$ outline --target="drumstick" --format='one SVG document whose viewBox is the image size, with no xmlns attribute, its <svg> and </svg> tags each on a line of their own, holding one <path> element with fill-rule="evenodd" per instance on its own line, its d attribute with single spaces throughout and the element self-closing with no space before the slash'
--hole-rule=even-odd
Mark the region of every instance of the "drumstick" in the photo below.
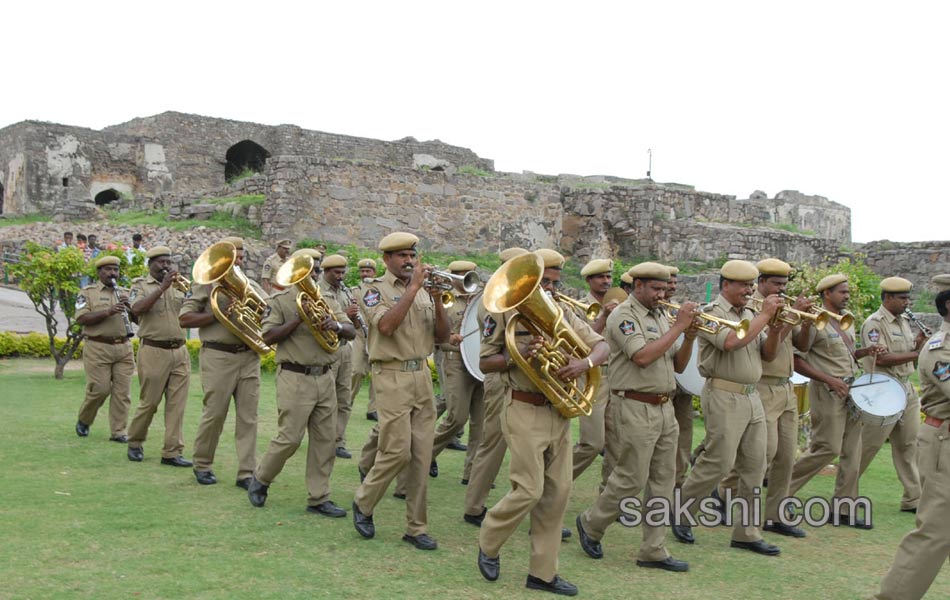
<svg viewBox="0 0 950 600">
<path fill-rule="evenodd" d="M 462 335 L 462 339 L 464 339 L 471 335 L 480 331 L 481 331 L 481 328 L 476 328 Z"/>
<path fill-rule="evenodd" d="M 877 354 L 873 354 L 872 356 L 872 360 L 870 372 L 869 383 L 873 382 L 874 373 L 875 373 Z"/>
</svg>

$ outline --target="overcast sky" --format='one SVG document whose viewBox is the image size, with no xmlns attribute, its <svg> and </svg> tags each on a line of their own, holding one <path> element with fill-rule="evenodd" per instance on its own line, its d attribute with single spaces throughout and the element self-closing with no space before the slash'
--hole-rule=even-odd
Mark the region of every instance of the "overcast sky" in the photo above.
<svg viewBox="0 0 950 600">
<path fill-rule="evenodd" d="M 290 123 L 317 130 L 389 140 L 409 135 L 469 147 L 503 171 L 644 177 L 651 148 L 654 180 L 695 185 L 696 189 L 747 198 L 755 189 L 773 195 L 786 188 L 823 196 L 852 208 L 853 240 L 948 240 L 946 175 L 950 140 L 948 3 L 934 2 L 556 2 L 242 2 L 52 2 L 7 2 L 2 9 L 0 127 L 28 118 L 96 128 L 170 110 L 271 124 Z"/>
</svg>

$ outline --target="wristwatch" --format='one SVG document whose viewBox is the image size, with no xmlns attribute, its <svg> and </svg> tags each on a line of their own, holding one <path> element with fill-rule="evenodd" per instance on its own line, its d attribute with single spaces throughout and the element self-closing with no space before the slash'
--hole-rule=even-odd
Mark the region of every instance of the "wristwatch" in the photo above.
<svg viewBox="0 0 950 600">
<path fill-rule="evenodd" d="M 588 355 L 587 360 L 587 362 L 590 370 L 594 368 L 594 365 L 591 358 Z"/>
</svg>

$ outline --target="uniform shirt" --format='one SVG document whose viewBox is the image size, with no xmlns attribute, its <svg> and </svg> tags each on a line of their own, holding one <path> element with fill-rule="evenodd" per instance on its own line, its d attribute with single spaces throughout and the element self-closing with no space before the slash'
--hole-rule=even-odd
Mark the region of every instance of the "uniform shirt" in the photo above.
<svg viewBox="0 0 950 600">
<path fill-rule="evenodd" d="M 670 328 L 670 324 L 664 313 L 659 309 L 650 310 L 632 295 L 613 310 L 607 319 L 604 333 L 611 350 L 611 368 L 608 373 L 610 390 L 632 390 L 645 393 L 666 394 L 672 392 L 675 388 L 673 360 L 680 344 L 676 343 L 655 361 L 645 367 L 639 367 L 630 359 L 648 344 L 662 337 Z"/>
<path fill-rule="evenodd" d="M 480 349 L 480 357 L 486 357 L 500 353 L 505 346 L 505 330 L 509 321 L 518 312 L 514 309 L 502 314 L 488 313 L 482 323 L 482 337 Z M 604 338 L 593 331 L 585 321 L 579 318 L 570 310 L 562 308 L 564 315 L 564 321 L 590 349 Z M 528 376 L 512 363 L 512 367 L 508 372 L 511 389 L 526 392 L 541 393 Z M 532 339 L 528 329 L 523 325 L 525 319 L 521 319 L 521 323 L 515 331 L 515 339 L 519 347 L 526 346 Z M 528 362 L 536 372 L 539 367 L 537 359 L 533 358 Z"/>
<path fill-rule="evenodd" d="M 833 319 L 829 319 L 828 324 L 821 331 L 812 326 L 809 338 L 809 351 L 802 356 L 810 365 L 820 371 L 834 377 L 844 378 L 856 376 L 858 365 L 854 358 L 848 345 L 842 337 L 849 339 L 853 348 L 855 337 L 853 328 L 839 331 L 836 327 L 837 323 L 832 323 Z M 852 314 L 849 312 L 844 310 L 844 314 Z"/>
<path fill-rule="evenodd" d="M 462 334 L 461 330 L 462 322 L 467 307 L 472 297 L 468 295 L 455 294 L 455 302 L 452 307 L 446 309 L 450 323 L 450 332 L 454 334 Z M 460 352 L 460 345 L 446 342 L 438 345 L 439 349 L 443 351 L 456 352 Z"/>
<path fill-rule="evenodd" d="M 381 277 L 376 278 L 368 285 L 362 301 L 367 310 L 369 332 L 368 347 L 370 361 L 404 361 L 425 359 L 433 350 L 435 338 L 435 310 L 433 300 L 424 289 L 420 289 L 414 296 L 413 302 L 401 323 L 391 336 L 382 335 L 378 329 L 379 322 L 407 291 L 407 285 L 388 271 Z"/>
<path fill-rule="evenodd" d="M 705 378 L 715 377 L 742 384 L 757 384 L 762 375 L 762 362 L 760 350 L 765 337 L 762 333 L 744 347 L 729 352 L 724 349 L 727 337 L 732 330 L 722 326 L 716 335 L 701 331 L 698 335 L 699 349 L 699 372 Z M 735 322 L 744 319 L 752 320 L 755 315 L 751 310 L 745 307 L 734 308 L 721 294 L 710 304 L 705 306 L 702 312 L 716 317 Z"/>
<path fill-rule="evenodd" d="M 335 318 L 335 320 L 345 323 L 351 323 L 349 317 L 345 314 L 345 308 L 349 306 L 350 302 L 349 290 L 343 283 L 339 288 L 334 288 L 321 276 L 317 283 L 322 296 L 326 299 L 332 299 L 337 306 L 344 311 L 342 318 Z M 340 338 L 341 346 L 349 341 Z M 360 328 L 353 323 L 357 330 Z"/>
<path fill-rule="evenodd" d="M 795 352 L 794 343 L 794 338 L 801 331 L 801 326 L 795 326 L 792 330 L 779 345 L 775 359 L 770 362 L 762 361 L 762 376 L 780 378 L 790 378 L 794 370 L 794 356 Z M 753 294 L 753 298 L 765 301 L 764 297 L 757 291 Z"/>
<path fill-rule="evenodd" d="M 262 267 L 262 273 L 261 280 L 268 280 L 274 285 L 274 277 L 279 269 L 285 261 L 275 252 L 267 258 Z"/>
<path fill-rule="evenodd" d="M 891 353 L 900 353 L 913 352 L 915 348 L 915 334 L 908 319 L 901 315 L 895 316 L 882 305 L 878 310 L 868 317 L 861 329 L 862 347 L 868 347 L 874 344 L 880 344 L 886 346 Z M 912 360 L 898 365 L 876 367 L 876 371 L 904 380 L 914 372 L 914 364 Z M 861 360 L 866 371 L 871 372 L 872 358 L 868 357 Z"/>
<path fill-rule="evenodd" d="M 100 311 L 108 308 L 116 303 L 116 290 L 122 295 L 124 290 L 107 286 L 98 281 L 82 288 L 77 298 L 75 315 L 77 318 L 85 314 Z M 107 317 L 100 322 L 82 327 L 82 333 L 86 336 L 125 337 L 127 333 L 124 317 L 119 313 Z"/>
<path fill-rule="evenodd" d="M 941 419 L 950 419 L 950 323 L 944 321 L 939 330 L 924 344 L 919 357 L 919 371 L 921 406 L 923 412 L 929 416 Z"/>
<path fill-rule="evenodd" d="M 159 341 L 183 340 L 186 332 L 179 325 L 178 316 L 185 299 L 185 294 L 173 287 L 168 287 L 153 305 L 150 310 L 138 316 L 139 327 L 137 332 L 139 337 Z M 156 291 L 161 287 L 161 282 L 150 275 L 144 277 L 133 279 L 129 302 L 133 304 Z"/>
<path fill-rule="evenodd" d="M 310 366 L 324 366 L 332 363 L 340 356 L 336 353 L 328 353 L 320 346 L 306 322 L 302 322 L 292 333 L 276 345 L 275 362 L 290 362 Z M 294 287 L 277 292 L 267 300 L 269 312 L 262 322 L 262 332 L 264 333 L 297 317 L 298 313 L 296 299 L 299 292 Z M 334 299 L 323 297 L 333 314 L 333 320 L 345 322 L 346 317 L 338 303 Z"/>
<path fill-rule="evenodd" d="M 178 316 L 192 312 L 202 313 L 210 310 L 209 304 L 212 287 L 219 284 L 192 284 L 190 296 L 186 295 Z M 245 343 L 236 336 L 217 319 L 208 325 L 199 328 L 198 332 L 200 341 L 212 342 L 232 345 Z M 267 294 L 254 282 L 249 280 L 248 284 L 262 298 L 266 298 Z"/>
</svg>

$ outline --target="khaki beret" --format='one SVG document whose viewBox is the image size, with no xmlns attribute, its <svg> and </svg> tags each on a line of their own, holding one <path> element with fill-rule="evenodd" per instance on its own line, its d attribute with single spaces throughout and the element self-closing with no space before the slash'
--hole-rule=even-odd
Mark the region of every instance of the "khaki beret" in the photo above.
<svg viewBox="0 0 950 600">
<path fill-rule="evenodd" d="M 457 273 L 472 271 L 476 269 L 477 265 L 470 261 L 461 260 L 457 260 L 452 262 L 448 265 L 448 269 L 450 272 Z"/>
<path fill-rule="evenodd" d="M 647 279 L 665 281 L 669 281 L 670 275 L 669 268 L 659 263 L 651 262 L 643 262 L 633 267 L 627 272 L 630 276 L 631 280 L 642 279 Z"/>
<path fill-rule="evenodd" d="M 633 281 L 632 277 L 629 272 L 628 270 L 627 272 L 623 273 L 620 278 L 623 283 L 630 285 L 632 285 Z"/>
<path fill-rule="evenodd" d="M 565 262 L 565 258 L 561 254 L 554 250 L 550 249 L 540 249 L 535 252 L 542 260 L 544 268 L 553 268 L 558 269 L 562 268 Z"/>
<path fill-rule="evenodd" d="M 837 273 L 835 274 L 829 275 L 821 279 L 816 286 L 816 291 L 819 292 L 832 288 L 840 284 L 848 281 L 847 276 L 841 273 Z"/>
<path fill-rule="evenodd" d="M 755 265 L 761 275 L 789 276 L 793 269 L 788 263 L 775 258 L 769 258 L 760 261 Z"/>
<path fill-rule="evenodd" d="M 371 268 L 376 269 L 376 261 L 370 258 L 366 258 L 362 259 L 358 262 L 358 268 Z"/>
<path fill-rule="evenodd" d="M 390 252 L 414 248 L 420 239 L 411 233 L 403 232 L 393 232 L 381 239 L 378 246 L 379 250 L 385 252 Z"/>
<path fill-rule="evenodd" d="M 950 274 L 943 274 L 932 277 L 932 282 L 937 289 L 938 292 L 950 291 Z"/>
<path fill-rule="evenodd" d="M 613 268 L 613 261 L 609 259 L 595 259 L 588 262 L 581 270 L 581 275 L 585 277 L 599 274 L 612 272 Z"/>
<path fill-rule="evenodd" d="M 325 257 L 320 265 L 325 269 L 344 267 L 348 266 L 346 258 L 338 254 L 334 254 Z"/>
<path fill-rule="evenodd" d="M 146 254 L 147 258 L 151 259 L 160 256 L 167 255 L 171 255 L 171 249 L 165 246 L 157 246 L 148 250 Z"/>
<path fill-rule="evenodd" d="M 276 245 L 277 248 L 283 247 L 289 249 L 292 247 L 292 240 L 288 239 L 282 239 L 277 242 Z"/>
<path fill-rule="evenodd" d="M 674 276 L 678 275 L 680 271 L 678 267 L 677 266 L 669 265 L 665 265 L 669 271 L 671 277 Z"/>
<path fill-rule="evenodd" d="M 119 258 L 115 256 L 110 255 L 106 255 L 96 260 L 95 265 L 98 268 L 103 266 L 112 265 L 119 266 L 121 262 Z"/>
<path fill-rule="evenodd" d="M 880 282 L 880 288 L 882 292 L 893 293 L 905 293 L 911 290 L 913 286 L 912 282 L 906 279 L 899 277 L 888 277 Z"/>
<path fill-rule="evenodd" d="M 503 250 L 499 253 L 499 257 L 503 263 L 515 257 L 528 253 L 528 250 L 520 247 L 511 247 Z"/>
<path fill-rule="evenodd" d="M 750 262 L 742 260 L 730 260 L 723 265 L 720 271 L 721 276 L 726 279 L 733 281 L 738 281 L 742 282 L 755 280 L 758 276 L 758 271 L 755 266 Z"/>
<path fill-rule="evenodd" d="M 323 255 L 320 251 L 314 248 L 302 248 L 295 251 L 291 254 L 291 258 L 302 256 L 310 256 L 317 261 L 322 260 Z"/>
<path fill-rule="evenodd" d="M 243 239 L 241 237 L 233 236 L 222 238 L 221 242 L 228 242 L 235 246 L 236 249 L 240 250 L 244 249 Z"/>
</svg>

